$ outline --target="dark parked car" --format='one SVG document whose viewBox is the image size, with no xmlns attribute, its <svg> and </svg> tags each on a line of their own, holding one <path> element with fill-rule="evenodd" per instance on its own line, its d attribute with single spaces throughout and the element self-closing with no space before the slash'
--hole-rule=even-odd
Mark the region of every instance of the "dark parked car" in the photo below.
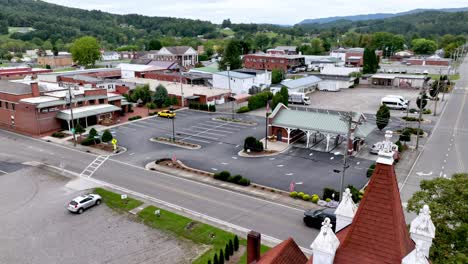
<svg viewBox="0 0 468 264">
<path fill-rule="evenodd" d="M 305 211 L 303 221 L 304 219 L 304 223 L 309 227 L 312 227 L 320 229 L 324 220 L 328 217 L 330 219 L 332 226 L 332 230 L 335 231 L 336 221 L 336 217 L 334 213 L 335 209 L 329 208 L 324 208 L 326 209 L 309 210 Z"/>
</svg>

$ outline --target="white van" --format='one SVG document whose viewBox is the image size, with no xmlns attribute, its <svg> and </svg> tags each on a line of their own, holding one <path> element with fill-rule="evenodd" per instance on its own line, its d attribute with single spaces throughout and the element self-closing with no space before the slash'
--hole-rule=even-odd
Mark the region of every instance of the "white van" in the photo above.
<svg viewBox="0 0 468 264">
<path fill-rule="evenodd" d="M 383 99 L 382 97 L 381 104 L 386 106 L 391 109 L 402 110 L 406 110 L 408 106 L 398 98 L 390 97 L 384 97 Z"/>
<path fill-rule="evenodd" d="M 396 98 L 400 100 L 402 102 L 407 105 L 409 104 L 409 101 L 404 98 L 403 96 L 395 95 L 388 95 L 384 97 L 387 98 Z"/>
</svg>

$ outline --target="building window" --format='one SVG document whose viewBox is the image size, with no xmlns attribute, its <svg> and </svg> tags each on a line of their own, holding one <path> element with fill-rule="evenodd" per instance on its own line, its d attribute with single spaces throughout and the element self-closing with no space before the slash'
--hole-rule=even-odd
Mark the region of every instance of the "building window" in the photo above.
<svg viewBox="0 0 468 264">
<path fill-rule="evenodd" d="M 285 61 L 284 60 L 280 60 L 280 63 L 284 63 Z"/>
<path fill-rule="evenodd" d="M 83 106 L 83 101 L 79 101 L 81 102 L 77 102 L 78 106 Z"/>
<path fill-rule="evenodd" d="M 90 105 L 94 105 L 95 104 L 95 100 L 90 100 L 88 101 Z"/>
<path fill-rule="evenodd" d="M 9 103 L 7 102 L 5 102 L 5 108 L 8 109 L 9 109 Z"/>
<path fill-rule="evenodd" d="M 99 104 L 104 104 L 105 102 L 105 100 L 103 99 L 99 99 Z"/>
<path fill-rule="evenodd" d="M 256 59 L 252 59 L 253 62 L 256 62 Z"/>
<path fill-rule="evenodd" d="M 0 101 L 0 109 L 2 107 L 2 103 L 4 102 Z"/>
<path fill-rule="evenodd" d="M 12 103 L 12 110 L 15 110 L 15 104 Z"/>
</svg>

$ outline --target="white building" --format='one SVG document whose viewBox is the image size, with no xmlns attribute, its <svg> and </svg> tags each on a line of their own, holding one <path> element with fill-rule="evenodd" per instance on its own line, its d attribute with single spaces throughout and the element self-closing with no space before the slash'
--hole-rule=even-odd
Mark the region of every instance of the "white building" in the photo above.
<svg viewBox="0 0 468 264">
<path fill-rule="evenodd" d="M 195 66 L 198 62 L 198 52 L 191 47 L 187 46 L 175 46 L 173 47 L 164 47 L 159 50 L 156 56 L 152 59 L 160 61 L 177 61 L 180 65 L 185 67 L 190 66 Z"/>
<path fill-rule="evenodd" d="M 146 65 L 134 64 L 130 64 L 123 63 L 116 66 L 121 69 L 121 75 L 123 79 L 125 78 L 144 77 L 145 72 L 149 72 L 153 71 L 161 69 L 160 68 L 156 66 Z"/>
<path fill-rule="evenodd" d="M 318 89 L 322 91 L 338 91 L 341 89 L 346 89 L 352 87 L 355 83 L 356 77 L 350 76 L 354 73 L 359 73 L 361 68 L 340 67 L 336 67 L 333 65 L 326 65 L 321 71 L 320 77 L 323 81 L 319 85 Z"/>
<path fill-rule="evenodd" d="M 339 49 L 331 51 L 330 54 L 331 57 L 337 58 L 341 60 L 342 61 L 346 61 L 346 57 L 347 49 L 340 47 Z"/>
<path fill-rule="evenodd" d="M 253 85 L 262 89 L 262 90 L 271 86 L 272 82 L 272 74 L 270 71 L 264 70 L 247 69 L 243 68 L 245 69 L 239 69 L 234 71 L 237 72 L 254 76 L 254 83 Z"/>
<path fill-rule="evenodd" d="M 102 57 L 102 61 L 112 61 L 119 60 L 120 58 L 120 57 L 119 53 L 115 52 L 116 51 L 112 51 L 110 52 L 103 52 Z"/>
<path fill-rule="evenodd" d="M 322 80 L 319 78 L 315 76 L 312 75 L 307 77 L 301 78 L 294 80 L 283 80 L 281 83 L 282 85 L 287 87 L 289 92 L 292 93 L 304 93 L 306 94 L 315 91 L 319 84 Z"/>
<path fill-rule="evenodd" d="M 247 74 L 234 71 L 224 71 L 222 72 L 218 72 L 213 74 L 213 87 L 221 89 L 231 89 L 232 93 L 237 94 L 248 94 L 250 89 L 254 86 L 255 80 L 255 76 Z"/>
</svg>

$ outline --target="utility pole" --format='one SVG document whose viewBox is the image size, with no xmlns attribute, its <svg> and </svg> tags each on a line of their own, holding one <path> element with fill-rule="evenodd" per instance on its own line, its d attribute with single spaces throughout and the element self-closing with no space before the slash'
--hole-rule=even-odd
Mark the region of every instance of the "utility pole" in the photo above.
<svg viewBox="0 0 468 264">
<path fill-rule="evenodd" d="M 265 128 L 265 150 L 267 149 L 268 135 L 268 126 L 269 106 L 270 101 L 267 101 L 266 110 Z"/>
<path fill-rule="evenodd" d="M 438 96 L 440 88 L 441 80 L 442 69 L 440 69 L 439 72 L 439 81 L 438 79 L 436 94 L 435 98 L 434 111 L 433 115 L 436 116 L 437 106 L 439 98 Z"/>
<path fill-rule="evenodd" d="M 230 65 L 227 65 L 228 81 L 228 85 L 231 96 L 233 97 L 233 95 L 231 87 L 230 70 Z M 232 100 L 231 103 L 232 119 L 233 121 L 235 117 L 234 116 L 234 100 Z"/>
<path fill-rule="evenodd" d="M 422 110 L 423 103 L 424 105 L 423 100 L 427 100 L 423 98 L 423 94 L 424 96 L 426 94 L 426 90 L 424 86 L 423 91 L 424 92 L 420 95 L 419 106 L 417 102 L 416 103 L 419 109 L 418 127 L 416 143 L 415 149 L 417 150 L 419 146 L 419 141 L 420 135 L 419 135 L 421 128 L 421 123 L 423 108 Z"/>
<path fill-rule="evenodd" d="M 176 139 L 175 134 L 175 123 L 174 125 L 175 121 L 175 117 L 172 117 L 172 131 L 173 137 L 172 135 L 172 140 L 174 143 Z"/>
<path fill-rule="evenodd" d="M 182 77 L 182 73 L 180 69 L 179 68 L 180 78 L 181 94 L 181 106 L 183 109 L 184 105 L 184 97 L 183 86 Z"/>
<path fill-rule="evenodd" d="M 72 98 L 73 98 L 71 90 L 71 84 L 67 84 L 68 88 L 68 98 L 67 98 L 69 102 L 69 106 L 71 117 L 71 123 L 73 138 L 74 143 L 74 147 L 76 147 L 76 143 L 77 139 L 76 138 L 76 134 L 74 122 L 73 107 Z"/>
<path fill-rule="evenodd" d="M 349 113 L 345 113 L 342 117 L 341 120 L 346 122 L 347 124 L 347 130 L 346 149 L 343 158 L 343 167 L 341 179 L 340 190 L 340 202 L 342 199 L 342 195 L 344 191 L 344 183 L 345 175 L 346 171 L 349 166 L 347 163 L 348 155 L 349 157 L 349 152 L 350 150 L 349 145 L 351 138 L 352 125 L 354 124 L 358 125 L 358 122 L 354 121 L 353 122 L 353 117 L 354 113 L 352 112 L 347 112 Z"/>
</svg>

